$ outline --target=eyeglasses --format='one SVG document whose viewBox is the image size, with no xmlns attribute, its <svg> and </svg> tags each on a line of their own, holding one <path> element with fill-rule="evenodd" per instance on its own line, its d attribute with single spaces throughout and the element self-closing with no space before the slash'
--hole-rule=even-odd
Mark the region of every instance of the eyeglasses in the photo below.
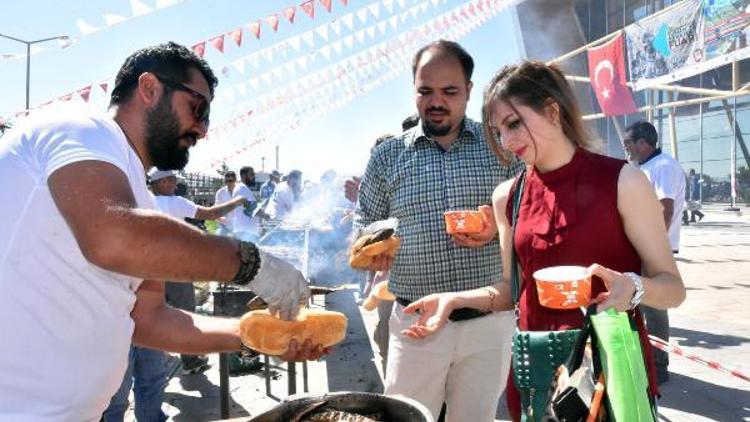
<svg viewBox="0 0 750 422">
<path fill-rule="evenodd" d="M 206 96 L 182 83 L 173 80 L 153 73 L 156 78 L 164 85 L 171 89 L 185 92 L 198 99 L 198 102 L 194 105 L 193 110 L 194 117 L 199 121 L 204 123 L 207 128 L 209 125 L 210 105 L 210 101 Z"/>
</svg>

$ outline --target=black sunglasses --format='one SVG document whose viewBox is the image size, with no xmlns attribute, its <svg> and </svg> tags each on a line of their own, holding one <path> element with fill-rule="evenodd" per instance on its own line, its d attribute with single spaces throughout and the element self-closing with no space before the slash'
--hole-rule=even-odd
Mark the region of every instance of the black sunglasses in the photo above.
<svg viewBox="0 0 750 422">
<path fill-rule="evenodd" d="M 153 73 L 156 78 L 164 85 L 171 89 L 186 92 L 199 100 L 193 108 L 193 114 L 197 120 L 204 123 L 207 128 L 209 125 L 210 105 L 210 101 L 206 96 L 182 83 L 173 80 Z"/>
</svg>

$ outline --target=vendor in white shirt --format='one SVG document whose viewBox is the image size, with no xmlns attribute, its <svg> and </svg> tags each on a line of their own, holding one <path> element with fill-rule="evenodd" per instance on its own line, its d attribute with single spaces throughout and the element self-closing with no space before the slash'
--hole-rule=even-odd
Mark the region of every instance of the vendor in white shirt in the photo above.
<svg viewBox="0 0 750 422">
<path fill-rule="evenodd" d="M 227 171 L 224 175 L 225 186 L 221 187 L 215 194 L 215 200 L 214 204 L 218 205 L 226 203 L 232 200 L 236 187 L 237 177 L 235 171 Z M 222 217 L 218 220 L 224 227 L 230 231 L 232 231 L 233 213 L 229 213 L 228 215 Z"/>
<path fill-rule="evenodd" d="M 149 178 L 156 201 L 160 210 L 178 219 L 191 218 L 205 220 L 217 220 L 248 201 L 242 197 L 235 197 L 226 202 L 209 207 L 198 205 L 188 199 L 174 195 L 177 184 L 177 172 L 172 170 L 163 171 L 154 169 L 149 174 Z"/>
<path fill-rule="evenodd" d="M 246 201 L 244 207 L 233 212 L 233 219 L 232 228 L 236 237 L 242 240 L 255 242 L 259 240 L 261 230 L 260 219 L 268 217 L 262 209 L 258 209 L 259 206 L 257 198 L 253 191 L 257 185 L 255 181 L 255 172 L 252 167 L 246 166 L 240 169 L 240 178 L 241 182 L 234 191 L 233 198 L 244 198 Z"/>
<path fill-rule="evenodd" d="M 282 220 L 288 215 L 294 206 L 299 201 L 302 191 L 301 179 L 302 173 L 298 170 L 292 170 L 286 177 L 285 182 L 279 185 L 273 195 L 269 209 L 269 214 L 273 219 Z"/>
</svg>

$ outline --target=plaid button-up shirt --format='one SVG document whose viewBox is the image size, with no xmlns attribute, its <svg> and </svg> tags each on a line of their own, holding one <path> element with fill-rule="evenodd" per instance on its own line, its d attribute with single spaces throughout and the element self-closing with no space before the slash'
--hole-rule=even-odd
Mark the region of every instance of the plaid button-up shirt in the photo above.
<svg viewBox="0 0 750 422">
<path fill-rule="evenodd" d="M 494 188 L 504 181 L 515 176 L 524 166 L 517 160 L 509 165 L 502 165 L 485 142 L 480 124 L 466 118 L 460 134 L 447 152 L 425 135 L 421 125 L 381 144 L 373 151 L 362 180 L 354 227 L 361 228 L 375 221 L 395 217 L 399 220 L 398 234 L 402 242 L 390 272 L 389 288 L 397 297 L 412 301 L 433 293 L 470 290 L 490 285 L 500 280 L 502 268 L 497 238 L 481 248 L 469 248 L 456 245 L 447 233 L 443 213 L 452 210 L 475 210 L 481 205 L 490 204 Z"/>
</svg>

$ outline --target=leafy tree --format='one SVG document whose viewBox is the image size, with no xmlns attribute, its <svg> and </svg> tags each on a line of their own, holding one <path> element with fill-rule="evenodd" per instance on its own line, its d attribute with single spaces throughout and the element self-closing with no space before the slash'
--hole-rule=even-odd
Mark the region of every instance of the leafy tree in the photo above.
<svg viewBox="0 0 750 422">
<path fill-rule="evenodd" d="M 218 174 L 222 176 L 223 177 L 225 173 L 226 173 L 231 170 L 230 169 L 225 162 L 222 162 L 220 168 L 216 170 Z"/>
<path fill-rule="evenodd" d="M 0 136 L 5 135 L 3 134 L 13 126 L 8 122 L 2 119 L 0 119 Z"/>
</svg>

